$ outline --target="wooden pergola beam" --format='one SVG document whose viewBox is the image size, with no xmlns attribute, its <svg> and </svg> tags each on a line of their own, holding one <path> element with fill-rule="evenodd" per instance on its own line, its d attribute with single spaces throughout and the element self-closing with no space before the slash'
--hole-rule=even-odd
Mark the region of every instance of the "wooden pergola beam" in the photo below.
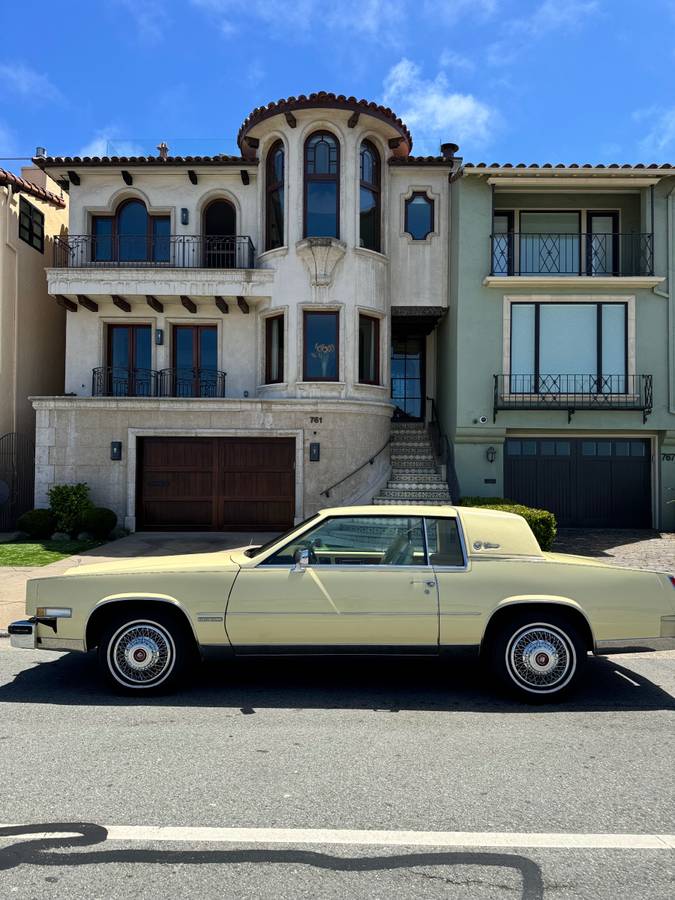
<svg viewBox="0 0 675 900">
<path fill-rule="evenodd" d="M 55 295 L 55 300 L 57 304 L 68 311 L 73 312 L 78 312 L 78 307 L 76 303 L 68 298 L 62 295 Z"/>
<path fill-rule="evenodd" d="M 181 302 L 185 309 L 191 313 L 195 315 L 197 311 L 197 307 L 190 297 L 186 296 L 181 296 Z"/>
<path fill-rule="evenodd" d="M 221 296 L 215 296 L 215 302 L 217 307 L 222 314 L 229 314 L 229 308 L 227 303 L 225 299 Z"/>
<path fill-rule="evenodd" d="M 97 312 L 99 308 L 97 303 L 85 295 L 77 295 L 79 305 L 92 312 Z"/>
<path fill-rule="evenodd" d="M 162 303 L 155 297 L 151 295 L 146 295 L 146 302 L 155 312 L 159 313 L 163 313 L 164 307 Z"/>
<path fill-rule="evenodd" d="M 248 304 L 243 296 L 237 296 L 237 303 L 240 309 L 244 314 L 248 314 L 250 310 Z"/>
<path fill-rule="evenodd" d="M 131 313 L 131 304 L 124 298 L 118 295 L 111 295 L 113 304 L 123 311 L 127 313 Z"/>
</svg>

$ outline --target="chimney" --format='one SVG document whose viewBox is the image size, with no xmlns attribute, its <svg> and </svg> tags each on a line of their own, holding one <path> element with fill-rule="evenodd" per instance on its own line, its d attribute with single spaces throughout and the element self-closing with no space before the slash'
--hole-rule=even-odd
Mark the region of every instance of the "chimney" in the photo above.
<svg viewBox="0 0 675 900">
<path fill-rule="evenodd" d="M 166 160 L 169 154 L 169 148 L 166 142 L 162 141 L 157 147 L 159 154 L 160 158 Z"/>
<path fill-rule="evenodd" d="M 38 158 L 45 158 L 47 154 L 46 152 L 46 148 L 39 146 L 37 148 L 36 146 L 35 157 Z"/>
<path fill-rule="evenodd" d="M 457 144 L 450 142 L 440 144 L 440 149 L 442 157 L 446 159 L 454 159 L 456 153 L 459 149 L 459 146 Z"/>
</svg>

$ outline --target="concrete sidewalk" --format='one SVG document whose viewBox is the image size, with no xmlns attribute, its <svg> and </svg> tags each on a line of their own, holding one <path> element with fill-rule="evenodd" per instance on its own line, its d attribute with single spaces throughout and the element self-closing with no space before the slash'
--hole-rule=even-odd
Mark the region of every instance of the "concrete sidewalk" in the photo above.
<svg viewBox="0 0 675 900">
<path fill-rule="evenodd" d="M 224 550 L 250 544 L 261 544 L 270 539 L 274 534 L 246 532 L 208 533 L 137 533 L 94 549 L 81 555 L 76 555 L 45 566 L 15 567 L 0 568 L 0 633 L 5 632 L 9 623 L 24 616 L 25 584 L 30 578 L 57 576 L 72 567 L 129 558 L 197 553 Z"/>
</svg>

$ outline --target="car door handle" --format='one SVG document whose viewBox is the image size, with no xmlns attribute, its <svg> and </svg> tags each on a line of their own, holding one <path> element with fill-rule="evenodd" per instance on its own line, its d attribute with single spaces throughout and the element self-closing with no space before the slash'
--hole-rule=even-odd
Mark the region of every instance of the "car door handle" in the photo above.
<svg viewBox="0 0 675 900">
<path fill-rule="evenodd" d="M 413 584 L 422 584 L 430 588 L 436 586 L 436 580 L 418 580 L 412 579 L 410 583 Z"/>
</svg>

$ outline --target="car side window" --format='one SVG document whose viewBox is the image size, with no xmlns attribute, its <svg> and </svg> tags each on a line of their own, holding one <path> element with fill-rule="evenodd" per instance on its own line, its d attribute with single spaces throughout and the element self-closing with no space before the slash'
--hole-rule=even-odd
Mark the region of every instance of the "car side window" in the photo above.
<svg viewBox="0 0 675 900">
<path fill-rule="evenodd" d="M 365 517 L 343 516 L 328 519 L 290 542 L 261 565 L 293 566 L 295 559 L 295 553 L 299 550 L 309 549 L 311 566 L 381 565 L 398 566 L 427 565 L 426 558 L 422 518 L 413 516 L 371 516 Z"/>
<path fill-rule="evenodd" d="M 444 567 L 463 567 L 465 563 L 464 556 L 459 534 L 458 524 L 455 518 L 439 518 L 426 518 L 427 539 L 430 561 L 433 566 Z"/>
</svg>

